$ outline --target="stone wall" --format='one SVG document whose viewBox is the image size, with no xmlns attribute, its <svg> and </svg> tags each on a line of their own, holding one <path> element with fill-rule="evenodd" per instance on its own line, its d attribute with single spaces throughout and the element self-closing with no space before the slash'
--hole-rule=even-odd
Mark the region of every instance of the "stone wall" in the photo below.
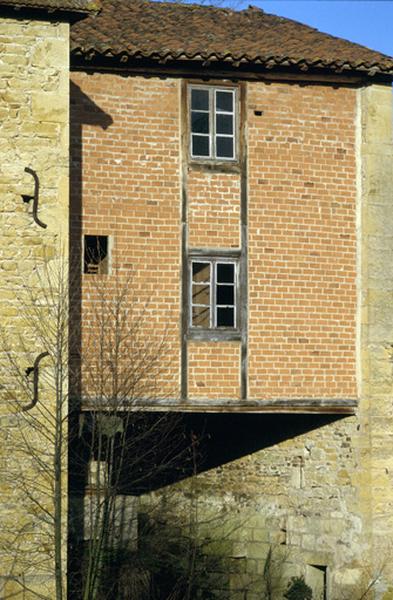
<svg viewBox="0 0 393 600">
<path fill-rule="evenodd" d="M 375 569 L 382 564 L 384 568 L 378 589 L 382 598 L 393 598 L 393 572 L 389 559 L 391 554 L 393 519 L 393 503 L 392 486 L 393 464 L 392 454 L 393 408 L 392 400 L 393 380 L 392 357 L 393 321 L 393 278 L 392 269 L 393 243 L 393 217 L 392 212 L 393 190 L 393 97 L 391 86 L 374 85 L 363 89 L 360 96 L 361 120 L 361 146 L 360 193 L 362 201 L 362 211 L 359 215 L 361 235 L 360 259 L 361 269 L 359 274 L 361 291 L 359 319 L 361 323 L 361 361 L 362 401 L 360 407 L 363 434 L 370 445 L 369 454 L 364 456 L 364 466 L 370 469 L 368 487 L 372 499 L 370 527 L 373 542 L 372 559 Z M 389 589 L 385 597 L 381 595 L 385 589 Z"/>
<path fill-rule="evenodd" d="M 231 445 L 237 448 L 238 458 L 200 473 L 193 484 L 197 491 L 200 515 L 208 514 L 211 506 L 215 507 L 215 523 L 225 522 L 233 524 L 233 532 L 226 538 L 230 545 L 229 556 L 237 560 L 237 570 L 248 575 L 248 580 L 243 576 L 243 589 L 239 584 L 238 572 L 232 572 L 231 588 L 239 593 L 248 588 L 248 597 L 257 600 L 261 594 L 266 559 L 270 550 L 277 556 L 285 556 L 281 569 L 282 582 L 288 581 L 291 575 L 304 575 L 310 585 L 310 572 L 316 566 L 325 573 L 329 600 L 347 597 L 355 600 L 357 588 L 361 588 L 363 575 L 370 567 L 369 545 L 367 537 L 368 503 L 359 491 L 364 482 L 362 457 L 359 451 L 360 440 L 357 417 L 335 420 L 328 417 L 305 416 L 233 415 L 232 428 L 224 431 L 225 419 L 221 431 L 211 430 L 207 419 L 205 434 L 213 436 L 224 457 L 231 453 Z M 216 535 L 222 533 L 217 526 Z M 274 578 L 280 574 L 276 568 Z M 207 453 L 204 447 L 200 453 Z"/>
<path fill-rule="evenodd" d="M 53 598 L 53 506 L 51 458 L 53 454 L 53 418 L 55 403 L 52 386 L 54 371 L 53 355 L 46 357 L 40 363 L 39 403 L 29 411 L 20 412 L 21 407 L 31 403 L 33 396 L 33 374 L 26 378 L 25 369 L 32 366 L 39 353 L 53 351 L 51 331 L 54 326 L 48 302 L 51 288 L 47 280 L 48 269 L 57 274 L 61 265 L 66 268 L 68 247 L 69 99 L 69 27 L 67 23 L 6 18 L 2 17 L 0 33 L 1 58 L 0 63 L 0 143 L 1 153 L 0 176 L 0 321 L 2 326 L 0 359 L 0 509 L 2 520 L 0 535 L 0 596 L 31 598 L 36 591 L 44 597 Z M 34 177 L 25 171 L 26 167 L 35 171 L 39 179 L 38 220 L 47 226 L 43 227 L 33 219 L 33 198 L 24 203 L 21 195 L 32 196 L 34 192 Z M 31 291 L 36 293 L 36 305 L 32 307 Z M 52 308 L 57 293 L 53 280 Z M 42 315 L 34 322 L 33 315 L 38 315 Z M 37 449 L 36 457 L 31 449 Z"/>
</svg>

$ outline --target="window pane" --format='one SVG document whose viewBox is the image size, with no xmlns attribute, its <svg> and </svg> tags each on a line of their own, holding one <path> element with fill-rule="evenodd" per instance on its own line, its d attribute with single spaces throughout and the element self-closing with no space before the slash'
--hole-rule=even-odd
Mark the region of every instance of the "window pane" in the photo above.
<svg viewBox="0 0 393 600">
<path fill-rule="evenodd" d="M 209 113 L 199 112 L 192 111 L 191 116 L 191 127 L 193 133 L 204 133 L 209 134 Z"/>
<path fill-rule="evenodd" d="M 219 114 L 219 112 L 216 116 L 216 133 L 219 134 L 233 134 L 233 115 Z"/>
<path fill-rule="evenodd" d="M 191 89 L 191 110 L 209 110 L 209 91 L 200 89 Z"/>
<path fill-rule="evenodd" d="M 224 137 L 216 136 L 216 152 L 217 158 L 233 158 L 234 154 L 233 145 L 233 137 Z"/>
<path fill-rule="evenodd" d="M 193 284 L 192 291 L 192 304 L 200 304 L 210 306 L 210 286 L 205 284 L 200 285 L 196 284 Z"/>
<path fill-rule="evenodd" d="M 216 94 L 216 110 L 220 111 L 220 110 L 228 112 L 233 112 L 233 92 L 217 91 Z"/>
<path fill-rule="evenodd" d="M 209 136 L 204 136 L 193 134 L 192 137 L 192 156 L 210 157 L 209 141 Z"/>
<path fill-rule="evenodd" d="M 226 285 L 218 285 L 216 289 L 216 300 L 218 305 L 234 305 L 234 286 Z"/>
<path fill-rule="evenodd" d="M 218 307 L 217 310 L 217 327 L 233 327 L 235 326 L 234 319 L 234 308 L 222 308 Z"/>
<path fill-rule="evenodd" d="M 217 263 L 216 269 L 218 270 L 216 275 L 218 283 L 234 283 L 235 279 L 235 273 L 234 269 L 235 265 L 231 263 Z"/>
<path fill-rule="evenodd" d="M 192 327 L 201 327 L 210 328 L 210 307 L 206 307 L 192 306 Z"/>
<path fill-rule="evenodd" d="M 93 273 L 108 274 L 108 236 L 98 236 L 86 235 L 84 238 L 84 273 Z"/>
<path fill-rule="evenodd" d="M 192 278 L 193 282 L 198 282 L 196 283 L 205 282 L 210 283 L 210 263 L 196 262 L 192 262 Z"/>
</svg>

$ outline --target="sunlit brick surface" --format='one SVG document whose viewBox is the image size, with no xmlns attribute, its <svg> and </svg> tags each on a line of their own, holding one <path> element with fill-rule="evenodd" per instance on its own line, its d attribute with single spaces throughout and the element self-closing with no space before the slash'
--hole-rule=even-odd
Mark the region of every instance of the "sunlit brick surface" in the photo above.
<svg viewBox="0 0 393 600">
<path fill-rule="evenodd" d="M 160 381 L 154 380 L 155 390 L 160 383 L 160 396 L 178 396 L 179 353 L 180 269 L 179 94 L 177 81 L 137 78 L 123 78 L 118 76 L 74 74 L 72 92 L 74 180 L 73 194 L 73 234 L 76 241 L 82 234 L 105 235 L 112 236 L 111 275 L 100 275 L 115 286 L 117 279 L 122 286 L 128 280 L 133 300 L 133 311 L 142 315 L 142 327 L 148 339 L 150 348 L 158 347 L 164 341 L 162 361 L 168 364 Z M 83 280 L 83 302 L 82 321 L 87 331 L 87 325 L 84 316 L 96 292 L 95 275 L 84 275 Z M 80 230 L 78 219 L 78 203 L 82 205 Z M 78 198 L 78 179 L 82 178 L 83 186 Z"/>
<path fill-rule="evenodd" d="M 218 173 L 207 173 L 195 168 L 190 167 L 187 179 L 188 199 L 189 247 L 203 247 L 226 248 L 238 247 L 240 243 L 240 178 L 238 174 Z"/>
<path fill-rule="evenodd" d="M 240 345 L 236 342 L 190 342 L 189 347 L 188 359 L 189 361 L 189 396 L 191 400 L 202 400 L 239 399 L 240 395 Z"/>
<path fill-rule="evenodd" d="M 356 258 L 355 205 L 356 201 L 355 142 L 355 91 L 350 89 L 280 84 L 270 85 L 248 85 L 249 211 L 249 393 L 251 398 L 294 397 L 352 397 L 356 395 L 355 376 L 355 325 L 356 297 L 355 276 Z M 264 110 L 263 116 L 254 116 L 254 109 Z"/>
<path fill-rule="evenodd" d="M 356 396 L 355 367 L 356 260 L 355 207 L 355 90 L 341 87 L 248 83 L 246 123 L 248 158 L 248 395 L 249 399 L 294 398 L 343 398 Z M 73 224 L 75 241 L 84 234 L 112 236 L 112 275 L 103 276 L 110 280 L 130 278 L 137 307 L 143 307 L 146 330 L 154 346 L 164 335 L 167 340 L 166 360 L 172 365 L 161 381 L 163 394 L 178 397 L 180 380 L 181 262 L 180 86 L 178 81 L 127 77 L 73 74 Z M 240 243 L 240 172 L 213 171 L 191 161 L 185 166 L 189 248 L 237 248 Z M 223 352 L 221 344 L 214 342 L 198 346 L 197 355 L 190 347 L 189 388 L 191 395 L 214 399 L 239 396 L 240 362 L 229 360 L 236 385 L 228 385 L 227 374 L 218 369 L 213 377 L 206 372 L 206 386 L 196 385 L 196 360 L 207 365 Z M 88 297 L 93 275 L 84 276 L 84 303 Z M 78 205 L 83 202 L 82 228 L 78 222 Z M 81 193 L 78 180 L 84 178 Z"/>
</svg>

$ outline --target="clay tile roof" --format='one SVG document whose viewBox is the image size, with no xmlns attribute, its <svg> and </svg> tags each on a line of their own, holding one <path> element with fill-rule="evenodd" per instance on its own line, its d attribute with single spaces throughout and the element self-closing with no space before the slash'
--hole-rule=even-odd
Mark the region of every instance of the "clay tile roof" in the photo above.
<svg viewBox="0 0 393 600">
<path fill-rule="evenodd" d="M 311 68 L 326 69 L 337 72 L 348 71 L 363 71 L 371 75 L 378 73 L 393 74 L 393 58 L 359 45 L 321 32 L 298 22 L 266 13 L 258 8 L 250 7 L 246 10 L 238 11 L 216 7 L 141 0 L 104 0 L 102 11 L 98 16 L 84 20 L 72 28 L 72 54 L 76 57 L 108 56 L 141 57 L 163 61 L 180 60 L 224 61 L 236 65 L 247 63 L 259 64 L 267 68 L 287 67 L 305 70 Z"/>
<path fill-rule="evenodd" d="M 100 2 L 95 0 L 0 0 L 0 7 L 9 7 L 17 9 L 21 9 L 25 8 L 32 9 L 38 9 L 50 11 L 60 11 L 84 13 L 93 13 L 98 11 L 100 7 Z"/>
</svg>

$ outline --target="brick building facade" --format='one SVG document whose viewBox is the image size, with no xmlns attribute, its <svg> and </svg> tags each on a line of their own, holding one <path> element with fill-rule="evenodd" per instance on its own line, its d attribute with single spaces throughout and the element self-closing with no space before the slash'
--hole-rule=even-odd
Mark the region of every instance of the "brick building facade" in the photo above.
<svg viewBox="0 0 393 600">
<path fill-rule="evenodd" d="M 110 0 L 99 14 L 71 26 L 70 151 L 70 247 L 74 268 L 81 266 L 81 339 L 82 351 L 97 285 L 131 281 L 133 296 L 144 311 L 144 336 L 152 346 L 166 337 L 166 363 L 155 383 L 160 399 L 139 398 L 151 408 L 184 413 L 197 420 L 205 416 L 207 467 L 197 476 L 201 506 L 225 507 L 232 521 L 240 523 L 227 551 L 232 560 L 243 564 L 251 582 L 262 576 L 269 548 L 286 547 L 288 573 L 303 576 L 323 598 L 355 597 L 368 575 L 377 573 L 388 555 L 393 516 L 391 509 L 391 366 L 391 274 L 386 263 L 393 249 L 393 222 L 390 213 L 392 182 L 392 59 L 285 19 L 281 19 L 252 8 L 238 13 L 226 9 Z M 228 576 L 232 598 L 258 598 L 258 587 L 250 583 L 246 591 L 236 571 Z M 391 599 L 393 574 L 387 564 L 375 587 L 377 598 Z"/>
<path fill-rule="evenodd" d="M 81 132 L 82 158 L 79 176 L 83 184 L 81 207 L 82 235 L 109 237 L 111 273 L 135 274 L 134 284 L 146 297 L 162 328 L 171 323 L 175 344 L 186 337 L 184 364 L 189 366 L 184 382 L 188 395 L 174 389 L 173 394 L 185 404 L 194 401 L 227 401 L 235 406 L 258 406 L 259 401 L 308 399 L 349 400 L 344 406 L 352 407 L 357 395 L 355 357 L 356 335 L 356 134 L 355 128 L 356 92 L 353 88 L 279 82 L 275 86 L 261 82 L 227 87 L 241 94 L 236 110 L 247 115 L 247 129 L 238 160 L 229 162 L 190 160 L 187 147 L 182 147 L 179 132 L 187 128 L 187 116 L 181 113 L 186 104 L 187 84 L 176 78 L 157 79 L 77 72 L 73 76 L 73 127 Z M 180 312 L 189 312 L 189 298 L 181 299 L 182 239 L 181 189 L 186 197 L 184 213 L 187 261 L 206 254 L 207 260 L 232 257 L 240 278 L 236 310 L 248 321 L 232 331 L 192 326 L 189 313 L 181 332 Z M 98 121 L 83 123 L 89 106 L 97 106 L 112 124 L 105 130 Z M 241 336 L 246 334 L 247 372 L 241 391 Z M 248 226 L 244 228 L 241 204 L 246 194 Z M 180 382 L 180 361 L 173 367 Z M 85 274 L 84 281 L 88 289 L 91 274 Z M 189 273 L 185 268 L 182 274 L 190 285 Z M 209 88 L 197 80 L 201 90 Z"/>
</svg>

